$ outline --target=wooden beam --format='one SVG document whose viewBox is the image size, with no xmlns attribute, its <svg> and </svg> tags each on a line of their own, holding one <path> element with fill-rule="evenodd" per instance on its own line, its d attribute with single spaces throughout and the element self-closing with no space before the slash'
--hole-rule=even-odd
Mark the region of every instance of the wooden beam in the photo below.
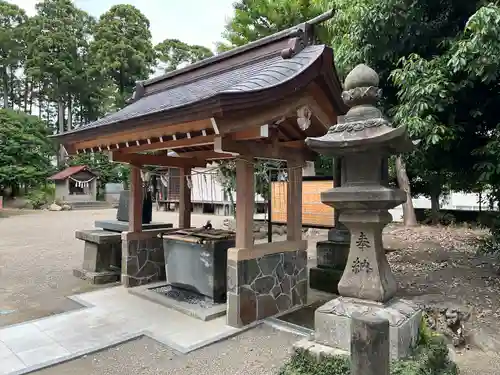
<svg viewBox="0 0 500 375">
<path fill-rule="evenodd" d="M 299 95 L 295 95 L 276 104 L 252 113 L 247 113 L 250 111 L 241 111 L 230 116 L 229 117 L 215 118 L 220 135 L 226 135 L 266 124 L 269 124 L 279 120 L 284 117 L 295 114 L 296 109 L 307 104 L 307 98 L 304 98 Z"/>
<path fill-rule="evenodd" d="M 287 148 L 303 149 L 307 149 L 307 147 L 304 140 L 297 140 L 295 141 L 291 141 L 279 142 L 279 146 Z"/>
<path fill-rule="evenodd" d="M 212 150 L 201 150 L 199 151 L 194 151 L 182 152 L 178 153 L 180 158 L 194 158 L 202 160 L 223 159 L 231 158 L 235 157 L 231 154 L 227 153 L 222 153 L 216 152 Z"/>
<path fill-rule="evenodd" d="M 222 137 L 216 137 L 214 144 L 214 149 L 218 152 L 227 152 L 257 158 L 261 158 L 281 160 L 289 160 L 304 164 L 306 160 L 315 160 L 315 153 L 306 148 L 300 149 L 288 147 L 281 147 L 279 143 L 275 146 L 271 144 L 261 143 L 253 141 L 235 141 Z"/>
<path fill-rule="evenodd" d="M 139 166 L 130 165 L 130 175 L 129 218 L 129 232 L 142 232 L 142 215 L 143 195 L 141 174 L 140 172 L 141 170 Z"/>
<path fill-rule="evenodd" d="M 316 103 L 321 107 L 327 118 L 327 124 L 324 124 L 329 127 L 337 123 L 337 119 L 338 115 L 335 110 L 333 105 L 325 94 L 322 88 L 315 82 L 312 82 L 308 88 L 308 90 Z"/>
<path fill-rule="evenodd" d="M 204 136 L 199 136 L 190 138 L 186 138 L 173 140 L 168 140 L 164 142 L 158 142 L 149 144 L 145 144 L 140 146 L 133 146 L 121 149 L 122 153 L 136 153 L 141 152 L 158 150 L 165 149 L 175 149 L 175 148 L 200 146 L 213 144 L 215 136 L 213 135 L 208 135 Z"/>
<path fill-rule="evenodd" d="M 260 139 L 269 137 L 270 133 L 269 125 L 266 124 L 259 127 L 254 127 L 240 131 L 236 133 L 231 133 L 227 135 L 228 138 L 234 140 L 243 140 Z"/>
<path fill-rule="evenodd" d="M 122 132 L 118 132 L 112 135 L 95 138 L 75 143 L 75 147 L 78 149 L 82 149 L 127 142 L 134 142 L 137 140 L 145 140 L 145 139 L 171 135 L 177 133 L 184 133 L 204 130 L 205 129 L 211 129 L 212 127 L 210 120 L 206 119 L 207 120 L 202 120 L 170 125 L 166 125 L 161 123 L 153 125 L 147 129 L 137 130 L 131 130 Z"/>
<path fill-rule="evenodd" d="M 173 149 L 187 147 L 192 147 L 209 145 L 213 144 L 214 139 L 215 135 L 204 135 L 188 138 L 166 140 L 162 142 L 158 142 L 145 145 L 130 147 L 123 150 L 126 153 L 135 153 L 139 152 L 159 150 L 166 149 Z"/>
<path fill-rule="evenodd" d="M 236 248 L 249 248 L 253 247 L 253 221 L 255 196 L 254 179 L 254 167 L 252 158 L 241 158 L 236 160 L 236 242 L 235 244 Z"/>
<path fill-rule="evenodd" d="M 288 168 L 287 208 L 287 241 L 298 241 L 302 239 L 302 166 L 295 163 L 289 163 Z"/>
<path fill-rule="evenodd" d="M 110 157 L 111 161 L 115 162 L 119 162 L 126 163 L 133 165 L 144 165 L 161 166 L 182 168 L 183 167 L 205 167 L 207 162 L 197 159 L 191 158 L 187 158 L 173 157 L 161 155 L 128 154 L 123 153 L 114 151 L 110 153 Z"/>
<path fill-rule="evenodd" d="M 180 169 L 180 185 L 179 208 L 179 228 L 191 228 L 191 189 L 188 183 L 187 178 L 191 178 L 191 168 L 185 167 Z"/>
</svg>

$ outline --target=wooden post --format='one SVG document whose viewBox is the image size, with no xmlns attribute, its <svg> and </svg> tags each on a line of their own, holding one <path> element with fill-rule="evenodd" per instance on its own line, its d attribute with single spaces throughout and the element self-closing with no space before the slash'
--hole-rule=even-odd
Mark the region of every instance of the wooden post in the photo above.
<svg viewBox="0 0 500 375">
<path fill-rule="evenodd" d="M 293 163 L 289 161 L 288 164 L 288 177 L 287 200 L 287 240 L 292 241 L 297 241 L 302 239 L 302 166 L 298 163 Z"/>
<path fill-rule="evenodd" d="M 187 177 L 191 178 L 191 167 L 184 167 L 180 169 L 180 186 L 179 209 L 179 228 L 191 228 L 191 189 L 188 184 Z"/>
<path fill-rule="evenodd" d="M 143 194 L 142 184 L 141 173 L 140 167 L 135 165 L 130 165 L 130 180 L 129 213 L 129 232 L 142 232 L 142 216 Z"/>
<path fill-rule="evenodd" d="M 381 318 L 369 316 L 364 316 L 358 313 L 354 313 L 351 322 L 351 375 L 389 375 L 390 356 L 389 333 L 389 321 Z"/>
<path fill-rule="evenodd" d="M 272 171 L 271 168 L 268 172 L 268 179 L 269 187 L 268 185 L 267 210 L 268 222 L 267 231 L 268 243 L 272 243 L 272 235 L 273 237 L 272 228 L 272 176 Z"/>
<path fill-rule="evenodd" d="M 251 248 L 253 245 L 253 226 L 254 204 L 255 197 L 254 176 L 254 167 L 252 158 L 244 159 L 236 159 L 236 248 Z"/>
</svg>

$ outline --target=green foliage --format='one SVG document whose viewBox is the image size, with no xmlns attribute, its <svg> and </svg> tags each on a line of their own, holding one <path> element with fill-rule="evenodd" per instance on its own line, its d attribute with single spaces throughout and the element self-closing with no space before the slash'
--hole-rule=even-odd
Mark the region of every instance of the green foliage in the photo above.
<svg viewBox="0 0 500 375">
<path fill-rule="evenodd" d="M 390 375 L 455 375 L 458 373 L 455 365 L 449 361 L 447 345 L 442 337 L 431 335 L 415 350 L 414 355 L 410 358 L 391 362 Z M 324 357 L 317 359 L 305 351 L 297 351 L 292 357 L 290 361 L 280 370 L 279 375 L 350 375 L 350 362 L 348 357 L 335 356 L 333 357 Z"/>
<path fill-rule="evenodd" d="M 175 39 L 166 39 L 157 45 L 156 45 L 155 49 L 158 55 L 158 58 L 162 64 L 165 72 L 173 71 L 185 65 L 191 64 L 209 57 L 213 56 L 213 52 L 209 49 L 205 47 L 196 45 L 190 45 L 179 40 Z"/>
<path fill-rule="evenodd" d="M 240 46 L 291 27 L 319 15 L 325 11 L 324 5 L 315 0 L 240 0 L 234 4 L 234 15 L 227 23 L 223 36 L 226 42 L 218 44 L 217 49 L 221 52 Z M 316 36 L 320 41 L 328 41 L 330 38 L 326 29 L 322 27 L 317 27 Z"/>
<path fill-rule="evenodd" d="M 148 19 L 134 6 L 126 4 L 114 6 L 101 16 L 94 29 L 94 39 L 91 45 L 92 56 L 98 64 L 98 68 L 102 74 L 116 84 L 119 93 L 118 106 L 122 106 L 127 98 L 132 95 L 136 81 L 147 79 L 155 62 L 155 54 L 151 40 L 150 24 Z"/>
<path fill-rule="evenodd" d="M 9 93 L 11 89 L 9 83 L 11 74 L 19 67 L 23 57 L 24 49 L 24 43 L 23 39 L 24 25 L 27 19 L 25 12 L 17 6 L 3 0 L 0 0 L 0 80 L 1 84 L 0 89 L 2 93 L 3 107 L 6 108 L 12 107 L 9 104 Z"/>
<path fill-rule="evenodd" d="M 2 109 L 0 112 L 0 188 L 10 187 L 23 185 L 28 186 L 36 186 L 45 182 L 47 178 L 53 171 L 51 160 L 55 151 L 53 145 L 47 137 L 49 133 L 48 129 L 45 123 L 34 116 L 31 116 L 11 110 L 6 110 Z"/>
<path fill-rule="evenodd" d="M 80 52 L 87 47 L 91 17 L 83 11 L 75 7 L 71 0 L 44 0 L 36 5 L 37 13 L 27 24 L 25 36 L 27 45 L 27 55 L 26 66 L 28 75 L 39 82 L 42 86 L 46 87 L 46 94 L 54 101 L 61 101 L 73 92 L 78 85 L 82 83 L 81 76 L 83 69 Z"/>
<path fill-rule="evenodd" d="M 46 184 L 29 192 L 26 197 L 33 209 L 39 209 L 48 204 L 54 201 L 55 197 L 55 184 Z"/>
<path fill-rule="evenodd" d="M 268 160 L 257 160 L 254 167 L 255 173 L 255 193 L 261 195 L 266 201 L 270 193 L 270 189 L 271 187 L 269 178 L 270 172 L 275 174 L 277 170 L 283 168 L 284 164 L 280 161 Z M 232 193 L 236 191 L 236 164 L 234 160 L 230 160 L 221 162 L 217 171 L 218 175 L 218 179 L 224 190 L 232 201 Z M 234 205 L 234 202 L 230 202 Z"/>
</svg>

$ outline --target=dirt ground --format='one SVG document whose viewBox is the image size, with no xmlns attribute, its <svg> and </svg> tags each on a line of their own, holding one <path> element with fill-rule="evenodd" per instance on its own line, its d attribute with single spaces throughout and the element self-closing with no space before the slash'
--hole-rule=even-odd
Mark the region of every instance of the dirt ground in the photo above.
<svg viewBox="0 0 500 375">
<path fill-rule="evenodd" d="M 466 328 L 472 337 L 470 350 L 465 350 L 457 355 L 457 360 L 465 375 L 480 372 L 486 375 L 500 373 L 500 326 L 498 322 L 500 315 L 500 277 L 491 263 L 475 254 L 474 242 L 483 232 L 462 227 L 450 228 L 439 228 L 421 227 L 406 229 L 398 225 L 391 225 L 385 230 L 384 243 L 389 252 L 388 257 L 400 286 L 400 295 L 410 298 L 423 295 L 431 295 L 471 308 L 472 314 Z M 74 238 L 75 229 L 92 229 L 94 220 L 114 218 L 117 210 L 91 210 L 87 211 L 52 212 L 30 212 L 0 218 L 0 316 L 0 327 L 77 308 L 76 304 L 65 298 L 69 295 L 88 291 L 95 288 L 72 276 L 72 269 L 81 265 L 83 254 L 83 244 Z M 133 363 L 139 354 L 149 353 L 146 374 L 169 373 L 155 370 L 165 368 L 166 364 L 181 359 L 165 359 L 180 357 L 167 348 L 161 348 L 141 339 L 104 352 L 73 361 L 75 369 L 81 368 L 81 372 L 72 372 L 76 375 L 90 374 L 89 367 L 78 367 L 77 361 L 93 364 L 99 363 L 100 374 L 129 374 L 140 372 Z M 268 331 L 261 331 L 217 344 L 220 350 L 231 350 L 249 340 L 254 343 L 269 335 Z M 325 231 L 312 231 L 308 234 L 310 258 L 315 257 L 315 241 L 326 239 Z M 214 227 L 221 227 L 224 217 L 193 215 L 193 225 L 201 226 L 210 218 Z M 289 337 L 281 337 L 275 340 L 267 340 L 272 347 L 263 350 L 273 352 L 289 344 Z M 153 221 L 177 222 L 177 215 L 173 213 L 153 212 Z M 114 362 L 128 362 L 133 372 L 123 371 L 124 367 L 117 368 Z M 42 374 L 64 373 L 65 364 L 47 371 Z M 194 353 L 186 359 L 186 364 L 199 361 Z M 219 359 L 207 349 L 206 361 Z M 265 356 L 256 349 L 255 355 L 250 358 Z M 287 354 L 279 352 L 280 362 Z M 265 374 L 273 372 L 252 372 L 256 374 Z M 234 370 L 231 374 L 245 374 Z"/>
</svg>

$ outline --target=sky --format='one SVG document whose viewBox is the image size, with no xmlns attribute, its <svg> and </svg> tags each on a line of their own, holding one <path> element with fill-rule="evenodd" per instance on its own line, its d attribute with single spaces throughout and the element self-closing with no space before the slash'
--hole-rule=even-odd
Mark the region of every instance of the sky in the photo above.
<svg viewBox="0 0 500 375">
<path fill-rule="evenodd" d="M 150 21 L 153 44 L 159 43 L 165 39 L 178 39 L 189 44 L 195 44 L 214 49 L 214 43 L 221 40 L 221 35 L 223 31 L 226 19 L 232 15 L 232 5 L 235 0 L 125 0 L 121 1 L 113 0 L 74 0 L 74 4 L 97 18 L 115 4 L 131 4 L 140 10 Z M 7 0 L 21 7 L 31 16 L 35 13 L 35 4 L 40 0 Z"/>
</svg>

